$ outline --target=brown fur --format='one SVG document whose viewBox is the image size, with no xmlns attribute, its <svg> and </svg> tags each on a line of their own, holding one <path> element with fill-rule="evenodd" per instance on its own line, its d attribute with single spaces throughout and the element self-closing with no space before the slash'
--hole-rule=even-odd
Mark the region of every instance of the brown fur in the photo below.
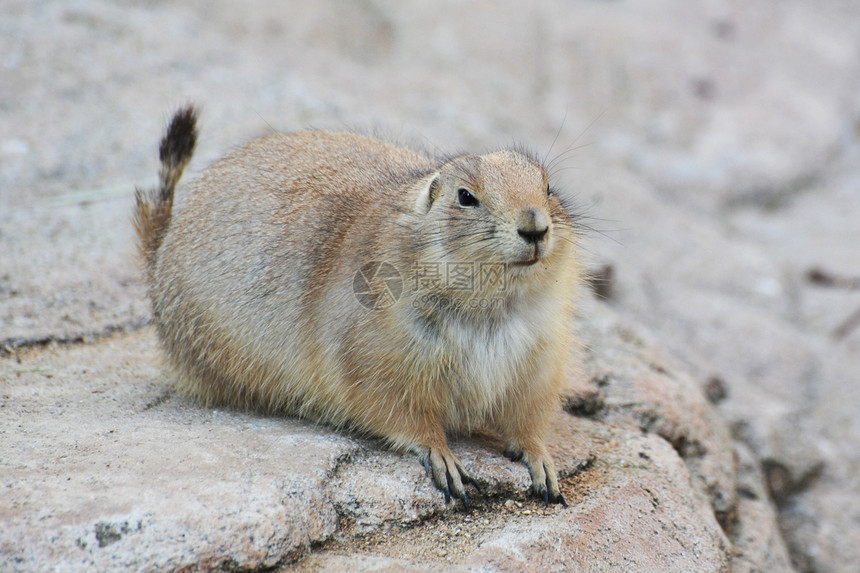
<svg viewBox="0 0 860 573">
<path fill-rule="evenodd" d="M 566 374 L 574 289 L 580 277 L 572 218 L 549 188 L 547 171 L 536 160 L 513 150 L 441 160 L 355 134 L 311 131 L 272 135 L 234 151 L 207 169 L 173 210 L 173 190 L 193 150 L 196 134 L 194 110 L 189 107 L 176 114 L 162 143 L 161 187 L 148 198 L 139 190 L 135 221 L 150 283 L 155 325 L 182 389 L 207 403 L 289 413 L 382 436 L 396 448 L 416 451 L 426 458 L 436 485 L 467 503 L 463 482 L 476 484 L 447 446 L 446 434 L 484 428 L 496 431 L 529 468 L 535 492 L 549 501 L 562 502 L 555 468 L 543 442 Z M 399 299 L 371 310 L 362 306 L 354 290 L 357 271 L 370 261 L 385 262 L 401 274 L 403 290 Z M 445 279 L 446 264 L 499 269 L 505 285 L 476 283 L 466 290 Z M 443 281 L 422 282 L 420 270 L 440 268 Z M 384 275 L 370 278 L 373 288 L 386 286 Z"/>
<path fill-rule="evenodd" d="M 135 193 L 136 207 L 134 211 L 133 222 L 139 238 L 139 251 L 147 270 L 148 276 L 155 265 L 155 256 L 170 222 L 175 188 L 193 154 L 198 134 L 196 126 L 197 114 L 193 107 L 189 106 L 177 112 L 172 119 L 167 132 L 162 139 L 159 151 L 161 165 L 159 175 L 159 186 L 148 193 L 138 188 Z M 153 280 L 150 274 L 150 285 Z"/>
</svg>

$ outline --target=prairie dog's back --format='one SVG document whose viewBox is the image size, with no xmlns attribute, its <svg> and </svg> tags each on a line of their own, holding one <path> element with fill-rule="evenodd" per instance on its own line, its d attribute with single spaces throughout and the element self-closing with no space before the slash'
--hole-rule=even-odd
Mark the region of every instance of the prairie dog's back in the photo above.
<svg viewBox="0 0 860 573">
<path fill-rule="evenodd" d="M 432 162 L 420 155 L 365 136 L 317 131 L 273 135 L 253 142 L 216 162 L 195 181 L 175 209 L 174 222 L 161 247 L 154 272 L 154 288 L 159 294 L 155 307 L 156 316 L 174 317 L 160 322 L 165 337 L 182 349 L 180 370 L 206 363 L 198 358 L 203 353 L 220 354 L 218 373 L 206 368 L 207 386 L 192 383 L 192 393 L 214 403 L 235 403 L 267 409 L 307 408 L 308 404 L 293 405 L 272 379 L 289 372 L 292 379 L 318 382 L 316 389 L 309 383 L 302 395 L 314 394 L 320 385 L 319 376 L 307 367 L 319 358 L 307 355 L 307 329 L 314 328 L 313 314 L 320 290 L 347 285 L 354 261 L 370 252 L 386 253 L 397 239 L 398 202 L 403 202 L 404 185 L 432 170 Z M 223 375 L 253 379 L 251 386 L 238 388 Z M 337 297 L 347 304 L 353 302 L 351 289 L 341 289 Z M 231 341 L 211 350 L 211 340 Z M 195 320 L 192 330 L 181 322 L 189 318 Z M 291 349 L 304 349 L 303 353 L 290 357 Z M 270 363 L 261 369 L 261 358 Z M 243 355 L 239 349 L 254 350 Z"/>
</svg>

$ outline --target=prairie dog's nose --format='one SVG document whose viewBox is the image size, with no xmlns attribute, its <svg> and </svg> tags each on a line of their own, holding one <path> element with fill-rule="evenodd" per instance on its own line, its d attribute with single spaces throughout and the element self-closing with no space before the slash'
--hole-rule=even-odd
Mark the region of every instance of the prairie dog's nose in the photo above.
<svg viewBox="0 0 860 573">
<path fill-rule="evenodd" d="M 543 211 L 535 208 L 527 208 L 522 211 L 518 225 L 518 234 L 529 243 L 536 243 L 544 239 L 548 231 L 548 221 L 547 217 Z"/>
</svg>

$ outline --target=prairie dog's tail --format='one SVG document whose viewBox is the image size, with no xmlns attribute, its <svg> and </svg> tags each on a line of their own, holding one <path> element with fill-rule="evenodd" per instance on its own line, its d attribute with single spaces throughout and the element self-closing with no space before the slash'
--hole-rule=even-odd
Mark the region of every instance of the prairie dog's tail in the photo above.
<svg viewBox="0 0 860 573">
<path fill-rule="evenodd" d="M 191 104 L 175 112 L 160 145 L 159 152 L 160 161 L 159 180 L 157 188 L 146 190 L 136 188 L 135 195 L 136 203 L 133 215 L 133 221 L 139 239 L 138 247 L 150 279 L 155 264 L 156 254 L 166 230 L 170 222 L 175 188 L 193 154 L 198 134 L 196 125 L 198 114 Z"/>
</svg>

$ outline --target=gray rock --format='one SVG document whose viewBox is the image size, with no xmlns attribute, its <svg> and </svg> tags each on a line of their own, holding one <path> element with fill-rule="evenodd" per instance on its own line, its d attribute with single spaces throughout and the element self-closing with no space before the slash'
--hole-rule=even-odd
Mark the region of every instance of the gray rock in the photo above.
<svg viewBox="0 0 860 573">
<path fill-rule="evenodd" d="M 37 358 L 2 362 L 3 394 L 3 497 L 0 514 L 4 527 L 0 539 L 0 559 L 7 570 L 173 570 L 192 565 L 205 570 L 236 562 L 250 568 L 269 566 L 306 554 L 311 544 L 327 538 L 337 529 L 337 515 L 321 489 L 329 473 L 358 446 L 341 436 L 297 422 L 201 409 L 173 397 L 160 370 L 151 335 L 147 331 L 90 345 L 42 351 Z"/>
<path fill-rule="evenodd" d="M 782 538 L 779 524 L 769 499 L 769 493 L 765 487 L 765 479 L 759 464 L 751 450 L 743 444 L 738 444 L 736 449 L 738 461 L 737 488 L 738 500 L 736 508 L 737 516 L 731 531 L 734 553 L 732 564 L 732 572 L 779 571 L 791 571 L 791 562 L 788 551 Z"/>
<path fill-rule="evenodd" d="M 0 258 L 0 348 L 54 341 L 80 341 L 107 333 L 137 328 L 149 321 L 149 306 L 131 241 L 129 188 L 125 186 L 97 193 L 79 194 L 60 199 L 36 199 L 31 206 L 0 213 L 0 244 L 8 256 Z"/>
<path fill-rule="evenodd" d="M 308 423 L 234 412 L 203 409 L 172 395 L 169 382 L 160 371 L 153 338 L 148 330 L 81 346 L 28 351 L 0 363 L 4 380 L 3 489 L 8 493 L 0 503 L 2 560 L 13 570 L 163 569 L 236 567 L 261 568 L 298 561 L 322 543 L 349 545 L 362 536 L 385 533 L 393 546 L 400 532 L 464 518 L 434 489 L 417 459 L 387 452 L 377 444 L 357 440 Z M 591 422 L 560 412 L 549 447 L 557 459 L 571 509 L 547 508 L 524 496 L 529 483 L 526 469 L 503 458 L 491 436 L 456 444 L 455 451 L 484 487 L 484 494 L 473 496 L 473 519 L 487 521 L 493 531 L 481 539 L 477 533 L 459 563 L 507 570 L 523 559 L 540 567 L 573 559 L 611 567 L 625 562 L 645 567 L 660 562 L 717 571 L 730 563 L 729 542 L 717 522 L 710 498 L 667 440 L 634 427 L 637 421 Z M 615 354 L 629 363 L 620 367 L 600 354 L 601 367 L 621 370 L 635 358 L 616 350 Z M 424 541 L 424 551 L 444 551 L 446 545 Z M 588 341 L 596 349 L 606 346 L 596 337 Z M 515 499 L 513 512 L 507 511 L 505 500 Z"/>
</svg>

